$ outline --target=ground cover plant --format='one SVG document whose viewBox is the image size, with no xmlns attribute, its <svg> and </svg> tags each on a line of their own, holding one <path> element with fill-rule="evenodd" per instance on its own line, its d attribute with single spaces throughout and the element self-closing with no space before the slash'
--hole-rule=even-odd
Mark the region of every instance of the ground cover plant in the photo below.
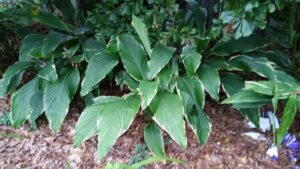
<svg viewBox="0 0 300 169">
<path fill-rule="evenodd" d="M 54 132 L 58 131 L 68 112 L 69 106 L 74 97 L 83 99 L 86 106 L 81 115 L 75 128 L 74 146 L 76 147 L 89 138 L 98 135 L 98 154 L 99 162 L 109 152 L 117 138 L 127 131 L 139 110 L 150 120 L 144 131 L 144 139 L 155 157 L 153 161 L 168 160 L 164 150 L 163 129 L 181 148 L 186 148 L 187 142 L 185 127 L 186 123 L 194 130 L 201 147 L 205 144 L 211 131 L 211 122 L 203 109 L 207 97 L 224 104 L 230 104 L 237 109 L 249 120 L 258 126 L 261 105 L 272 104 L 276 113 L 278 102 L 287 102 L 281 124 L 277 134 L 277 144 L 280 144 L 300 107 L 299 92 L 299 22 L 299 1 L 232 1 L 172 1 L 97 1 L 93 0 L 87 1 L 38 1 L 19 1 L 4 4 L 0 11 L 1 28 L 10 29 L 11 34 L 21 40 L 18 61 L 6 69 L 0 81 L 0 97 L 12 93 L 10 121 L 14 127 L 20 127 L 27 119 L 35 128 L 35 120 L 44 113 L 47 117 L 50 127 Z M 113 83 L 127 92 L 122 96 L 106 96 L 101 94 L 101 84 L 108 85 Z M 261 77 L 260 81 L 247 81 L 241 77 L 251 71 Z M 221 101 L 223 91 L 228 98 Z M 30 76 L 24 80 L 23 75 Z M 32 29 L 40 26 L 40 30 Z"/>
</svg>

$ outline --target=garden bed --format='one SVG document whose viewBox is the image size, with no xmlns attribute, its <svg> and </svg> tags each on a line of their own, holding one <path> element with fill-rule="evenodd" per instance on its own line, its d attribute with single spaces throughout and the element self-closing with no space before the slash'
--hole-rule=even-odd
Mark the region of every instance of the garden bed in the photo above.
<svg viewBox="0 0 300 169">
<path fill-rule="evenodd" d="M 143 134 L 143 129 L 146 123 L 142 115 L 138 115 L 128 131 L 124 135 L 119 138 L 111 151 L 101 163 L 97 162 L 97 157 L 96 153 L 97 147 L 97 138 L 92 138 L 85 142 L 78 148 L 72 148 L 74 132 L 74 128 L 80 114 L 80 106 L 72 105 L 67 117 L 58 133 L 53 133 L 49 128 L 46 120 L 40 118 L 37 123 L 39 130 L 34 131 L 30 131 L 30 125 L 25 123 L 20 129 L 15 129 L 10 126 L 0 126 L 0 168 L 7 169 L 24 168 L 28 169 L 39 168 L 64 168 L 69 165 L 72 169 L 79 168 L 83 169 L 98 168 L 104 168 L 107 162 L 123 162 L 127 163 L 133 159 L 137 159 L 140 153 L 148 153 L 147 148 L 140 152 L 135 152 L 136 147 L 144 145 Z M 280 148 L 279 160 L 273 162 L 270 157 L 266 156 L 267 147 L 271 144 L 272 139 L 271 135 L 266 135 L 268 140 L 259 142 L 240 134 L 249 130 L 246 122 L 239 112 L 227 106 L 218 105 L 213 102 L 207 102 L 205 109 L 213 123 L 212 132 L 206 144 L 201 149 L 191 129 L 187 126 L 188 148 L 185 150 L 180 149 L 164 132 L 166 143 L 166 155 L 185 161 L 181 164 L 163 163 L 158 163 L 147 166 L 146 168 L 178 168 L 182 169 L 201 168 L 205 169 L 214 168 L 214 169 L 235 168 L 251 169 L 256 168 L 294 168 L 288 161 L 283 148 Z M 1 115 L 8 110 L 9 103 L 7 98 L 3 98 L 0 103 L 0 109 Z"/>
</svg>

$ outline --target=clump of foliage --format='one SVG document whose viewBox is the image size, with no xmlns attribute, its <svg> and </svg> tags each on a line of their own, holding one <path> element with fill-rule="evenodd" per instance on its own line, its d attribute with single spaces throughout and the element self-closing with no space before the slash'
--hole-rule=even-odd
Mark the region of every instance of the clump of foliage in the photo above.
<svg viewBox="0 0 300 169">
<path fill-rule="evenodd" d="M 150 157 L 149 152 L 149 151 L 146 144 L 136 144 L 134 147 L 133 152 L 137 155 L 132 155 L 131 154 L 130 159 L 128 163 L 129 165 L 133 165 L 134 164 L 142 161 L 145 160 Z M 144 169 L 142 166 L 140 169 Z"/>
<path fill-rule="evenodd" d="M 9 115 L 9 113 L 3 113 L 0 118 L 0 125 L 11 125 L 11 121 Z"/>
<path fill-rule="evenodd" d="M 205 98 L 210 97 L 220 103 L 220 90 L 224 91 L 228 97 L 223 103 L 231 104 L 236 108 L 248 119 L 258 126 L 260 107 L 271 102 L 276 109 L 279 100 L 288 100 L 276 142 L 281 143 L 282 138 L 290 125 L 296 112 L 299 108 L 299 77 L 294 72 L 298 72 L 299 52 L 297 48 L 299 34 L 296 30 L 299 25 L 299 4 L 295 1 L 284 1 L 280 2 L 252 0 L 248 1 L 218 1 L 206 8 L 194 0 L 177 3 L 171 0 L 147 1 L 85 1 L 52 0 L 54 1 L 22 1 L 0 11 L 1 23 L 12 23 L 29 32 L 22 39 L 19 54 L 19 60 L 8 68 L 0 81 L 0 98 L 12 92 L 11 107 L 11 118 L 13 127 L 18 127 L 28 120 L 34 125 L 35 121 L 44 112 L 51 128 L 56 133 L 67 114 L 70 103 L 74 97 L 82 97 L 86 105 L 75 128 L 75 148 L 90 137 L 98 135 L 98 156 L 100 161 L 107 154 L 118 137 L 125 133 L 140 110 L 151 119 L 144 130 L 145 141 L 155 157 L 149 161 L 166 160 L 162 130 L 166 131 L 173 140 L 184 149 L 187 145 L 185 126 L 186 122 L 193 130 L 201 145 L 205 144 L 211 132 L 211 121 L 204 111 Z M 119 97 L 101 95 L 100 82 L 111 81 L 113 78 L 119 86 L 126 86 L 130 92 Z M 245 82 L 237 72 L 254 72 L 266 80 L 257 82 Z M 48 28 L 40 32 L 28 29 L 31 24 L 41 24 Z M 19 85 L 25 72 L 31 72 L 33 78 L 23 85 Z M 280 17 L 289 14 L 288 19 Z"/>
</svg>

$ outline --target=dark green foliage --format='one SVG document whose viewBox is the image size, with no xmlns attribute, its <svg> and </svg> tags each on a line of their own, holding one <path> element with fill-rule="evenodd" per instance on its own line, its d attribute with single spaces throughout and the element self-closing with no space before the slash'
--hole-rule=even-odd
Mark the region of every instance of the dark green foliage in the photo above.
<svg viewBox="0 0 300 169">
<path fill-rule="evenodd" d="M 258 126 L 259 110 L 261 106 L 272 103 L 275 110 L 278 101 L 288 100 L 277 139 L 279 143 L 292 122 L 296 112 L 299 108 L 299 49 L 297 48 L 299 35 L 299 4 L 295 1 L 237 1 L 231 0 L 206 3 L 192 0 L 178 4 L 172 0 L 123 1 L 119 0 L 87 1 L 41 1 L 36 0 L 12 4 L 0 10 L 0 25 L 6 29 L 10 29 L 9 33 L 0 32 L 1 42 L 17 35 L 21 40 L 18 62 L 13 64 L 4 72 L 0 81 L 0 97 L 12 93 L 11 115 L 13 127 L 18 127 L 28 120 L 34 125 L 36 119 L 45 112 L 51 128 L 57 132 L 67 113 L 73 97 L 83 97 L 86 102 L 86 106 L 75 128 L 75 146 L 93 136 L 98 135 L 98 155 L 100 161 L 107 154 L 117 138 L 128 129 L 140 108 L 146 112 L 151 121 L 145 129 L 145 141 L 156 158 L 146 159 L 146 145 L 141 150 L 142 155 L 131 163 L 143 160 L 134 166 L 144 165 L 156 161 L 174 160 L 165 157 L 163 140 L 161 129 L 165 130 L 173 140 L 183 148 L 187 146 L 185 127 L 186 122 L 191 126 L 201 145 L 205 144 L 211 132 L 211 121 L 204 111 L 205 98 L 210 97 L 219 102 L 221 88 L 228 97 L 223 103 L 231 104 L 236 108 L 248 119 Z M 120 97 L 102 95 L 102 88 L 99 88 L 101 82 L 107 85 L 114 82 L 122 88 L 126 86 L 131 92 Z M 238 75 L 232 75 L 231 71 L 253 72 L 265 79 L 262 81 L 247 81 Z M 20 86 L 22 75 L 29 71 L 33 77 Z M 8 50 L 12 42 L 8 40 L 0 50 Z M 33 30 L 38 26 L 42 26 L 43 30 Z M 279 16 L 289 16 L 284 18 Z"/>
</svg>

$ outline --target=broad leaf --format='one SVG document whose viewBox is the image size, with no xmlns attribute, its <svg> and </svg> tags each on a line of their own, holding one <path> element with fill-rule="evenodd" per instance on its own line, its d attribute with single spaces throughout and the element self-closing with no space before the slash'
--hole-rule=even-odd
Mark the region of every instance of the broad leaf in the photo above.
<svg viewBox="0 0 300 169">
<path fill-rule="evenodd" d="M 257 93 L 259 93 L 265 95 L 274 96 L 275 88 L 279 89 L 277 91 L 280 99 L 285 99 L 289 93 L 294 92 L 297 90 L 296 86 L 294 87 L 292 87 L 286 84 L 272 81 L 246 81 L 244 90 L 251 90 Z"/>
<path fill-rule="evenodd" d="M 267 41 L 261 37 L 259 36 L 254 35 L 250 36 L 237 39 L 235 39 L 227 41 L 220 41 L 214 46 L 212 50 L 212 54 L 218 56 L 229 56 L 235 53 L 244 53 L 256 50 L 256 49 L 264 47 L 268 45 Z"/>
<path fill-rule="evenodd" d="M 98 157 L 100 161 L 109 151 L 112 147 L 118 137 L 122 135 L 129 127 L 134 119 L 139 109 L 140 103 L 140 98 L 137 96 L 132 94 L 126 96 L 121 99 L 103 104 L 101 111 L 98 117 L 98 121 L 97 125 L 98 131 Z"/>
<path fill-rule="evenodd" d="M 185 134 L 185 124 L 183 118 L 184 109 L 181 101 L 179 96 L 168 91 L 164 90 L 157 93 L 157 94 L 153 100 L 150 105 L 151 110 L 155 113 L 153 117 L 154 121 L 169 134 L 174 141 L 181 146 L 181 147 L 186 148 L 187 144 L 187 140 Z"/>
<path fill-rule="evenodd" d="M 49 121 L 50 127 L 50 128 L 56 132 L 58 131 L 62 122 L 67 114 L 69 106 L 70 103 L 77 89 L 79 82 L 79 72 L 77 69 L 73 68 L 67 68 L 61 70 L 59 76 L 60 74 L 58 81 L 57 81 L 53 83 L 48 82 L 46 85 L 44 97 L 44 106 L 46 115 Z"/>
<path fill-rule="evenodd" d="M 269 61 L 274 63 L 278 66 L 285 69 L 291 69 L 293 66 L 290 60 L 286 55 L 279 51 L 264 51 L 260 50 L 262 51 L 255 51 L 245 54 L 248 56 L 255 58 L 265 58 L 269 60 Z"/>
<path fill-rule="evenodd" d="M 55 66 L 53 59 L 52 59 L 48 61 L 42 65 L 41 66 L 38 72 L 38 76 L 39 76 L 44 79 L 49 81 L 53 81 L 52 82 L 56 81 L 58 77 L 57 78 L 57 74 Z"/>
<path fill-rule="evenodd" d="M 126 34 L 124 34 L 117 37 L 117 44 L 120 56 L 123 64 L 127 72 L 133 77 L 138 80 L 147 79 L 148 66 L 147 65 L 147 58 L 144 52 L 143 48 L 140 43 L 138 43 L 135 38 L 131 36 Z"/>
<path fill-rule="evenodd" d="M 221 77 L 222 87 L 228 98 L 229 97 L 236 93 L 245 86 L 245 84 L 243 80 L 237 75 L 236 75 L 229 73 L 225 73 L 227 74 L 223 74 L 219 77 Z"/>
<path fill-rule="evenodd" d="M 235 67 L 235 68 L 247 71 L 251 71 L 256 73 L 260 75 L 260 76 L 267 77 L 272 80 L 275 80 L 276 82 L 276 77 L 275 70 L 273 67 L 272 63 L 265 58 L 252 58 L 248 56 L 240 55 L 235 57 L 234 57 L 231 59 L 230 59 L 229 63 L 231 67 Z"/>
<path fill-rule="evenodd" d="M 238 109 L 246 118 L 254 124 L 255 124 L 255 126 L 259 128 L 260 111 L 260 107 L 255 107 L 251 108 L 244 108 Z"/>
<path fill-rule="evenodd" d="M 298 110 L 299 110 L 300 102 L 300 97 L 294 94 L 289 97 L 289 98 L 284 109 L 284 112 L 280 126 L 277 133 L 277 143 L 278 145 L 281 144 L 281 143 L 292 123 Z"/>
<path fill-rule="evenodd" d="M 75 130 L 74 147 L 79 147 L 80 144 L 84 141 L 93 136 L 97 134 L 97 119 L 99 115 L 104 103 L 112 102 L 115 101 L 119 100 L 119 97 L 101 96 L 100 97 L 96 97 L 98 98 L 94 100 L 95 102 L 94 104 L 86 107 L 82 113 L 76 125 Z"/>
<path fill-rule="evenodd" d="M 149 56 L 151 55 L 151 49 L 150 42 L 148 38 L 148 34 L 147 29 L 143 22 L 140 19 L 133 15 L 132 17 L 132 21 L 131 24 L 137 33 L 143 44 L 145 48 L 145 49 Z"/>
<path fill-rule="evenodd" d="M 73 37 L 69 35 L 54 31 L 50 31 L 50 33 L 46 36 L 44 41 L 43 44 L 44 44 L 42 48 L 41 53 L 43 57 L 47 57 L 49 53 L 53 52 L 59 45 L 66 41 L 73 39 Z"/>
<path fill-rule="evenodd" d="M 150 57 L 150 61 L 148 63 L 149 69 L 149 73 L 148 75 L 149 79 L 153 79 L 168 63 L 172 57 L 176 49 L 171 47 L 167 47 L 161 44 L 157 44 L 154 48 Z"/>
<path fill-rule="evenodd" d="M 245 85 L 244 81 L 238 76 L 233 74 L 230 74 L 226 73 L 228 74 L 223 74 L 221 77 L 222 86 L 225 93 L 226 93 L 227 97 L 229 97 L 241 90 Z M 254 107 L 252 108 L 243 108 L 239 109 L 240 112 L 253 123 L 257 126 L 255 127 L 259 127 L 259 123 L 260 109 L 259 107 Z"/>
<path fill-rule="evenodd" d="M 25 69 L 26 69 L 35 65 L 35 63 L 30 61 L 25 61 L 21 62 L 18 62 L 12 65 L 7 69 L 3 75 L 3 78 L 1 79 L 0 88 L 1 92 L 0 93 L 1 94 L 0 97 L 4 96 L 5 95 L 15 89 L 15 88 L 18 84 L 18 83 L 21 81 L 17 79 L 21 79 L 22 75 L 19 76 L 18 74 L 22 74 L 21 72 Z M 18 82 L 17 84 L 16 84 L 13 83 Z M 12 86 L 14 87 L 12 88 L 11 86 Z M 10 84 L 15 84 L 13 85 Z"/>
<path fill-rule="evenodd" d="M 153 153 L 155 157 L 160 158 L 162 159 L 166 157 L 164 148 L 164 144 L 163 137 L 162 133 L 160 129 L 156 124 L 152 123 L 146 126 L 144 130 L 144 137 L 145 141 L 147 144 L 149 148 Z"/>
<path fill-rule="evenodd" d="M 106 52 L 105 47 L 105 45 L 103 43 L 96 40 L 89 38 L 91 39 L 87 39 L 84 44 L 83 51 L 84 49 L 84 56 L 86 61 L 90 61 L 91 58 L 96 54 L 100 52 L 104 53 Z"/>
<path fill-rule="evenodd" d="M 201 35 L 199 36 L 204 36 L 205 34 L 205 28 L 207 13 L 206 9 L 200 6 L 199 3 L 194 0 L 189 0 L 187 1 L 191 8 L 192 12 L 193 12 L 198 33 Z"/>
<path fill-rule="evenodd" d="M 209 93 L 212 98 L 217 101 L 219 100 L 220 80 L 220 79 L 219 75 L 218 70 L 214 69 L 207 65 L 203 65 L 198 69 L 197 73 L 199 78 L 203 85 L 205 90 Z"/>
<path fill-rule="evenodd" d="M 207 116 L 205 114 L 202 109 L 203 108 L 205 99 L 204 90 L 201 83 L 199 79 L 195 77 L 192 78 L 188 77 L 183 77 L 177 80 L 177 89 L 180 96 L 182 100 L 182 102 L 184 106 L 186 119 L 187 119 L 189 124 L 197 136 L 197 137 L 199 141 L 202 145 L 205 144 L 211 131 L 211 123 Z"/>
<path fill-rule="evenodd" d="M 34 125 L 35 124 L 35 120 L 43 113 L 44 109 L 43 103 L 44 95 L 42 92 L 37 92 L 39 91 L 35 92 L 33 96 L 31 97 L 30 102 L 30 106 L 32 110 L 32 111 L 29 117 L 28 118 L 30 122 L 30 123 Z"/>
<path fill-rule="evenodd" d="M 198 68 L 201 62 L 201 60 L 202 56 L 198 53 L 196 47 L 194 46 L 188 45 L 182 48 L 181 58 L 182 60 L 188 75 L 191 76 L 193 76 Z"/>
<path fill-rule="evenodd" d="M 169 65 L 167 66 L 158 74 L 158 78 L 159 86 L 164 89 L 167 89 L 170 82 L 172 78 L 173 69 L 172 66 Z"/>
<path fill-rule="evenodd" d="M 35 57 L 31 55 L 31 52 L 37 48 L 40 48 L 42 46 L 45 36 L 46 35 L 30 34 L 23 39 L 21 43 L 21 47 L 19 53 L 19 60 L 22 61 L 27 61 L 31 59 L 31 57 Z"/>
<path fill-rule="evenodd" d="M 268 96 L 253 92 L 254 91 L 250 91 L 246 90 L 247 91 L 241 91 L 237 93 L 236 93 L 228 98 L 221 103 L 226 104 L 235 104 L 250 103 L 263 102 L 267 102 L 271 100 L 272 99 Z"/>
<path fill-rule="evenodd" d="M 86 70 L 84 78 L 82 82 L 80 94 L 82 96 L 86 95 L 89 91 L 91 91 L 93 87 L 101 81 L 107 74 L 111 72 L 113 68 L 117 65 L 118 61 L 118 60 L 116 57 L 108 55 L 110 54 L 100 52 L 93 56 L 89 62 Z"/>
<path fill-rule="evenodd" d="M 33 111 L 30 105 L 30 101 L 32 96 L 36 93 L 36 86 L 38 81 L 37 77 L 26 84 L 14 93 L 13 94 L 11 100 L 11 116 L 12 126 L 14 127 L 18 127 L 24 123 L 24 122 L 29 116 L 32 112 Z"/>
<path fill-rule="evenodd" d="M 158 88 L 158 82 L 156 81 L 152 82 L 144 80 L 140 83 L 139 88 L 139 90 L 141 95 L 142 101 L 142 105 L 141 103 L 142 110 L 143 110 L 150 105 L 151 102 L 155 96 L 157 92 Z"/>
<path fill-rule="evenodd" d="M 72 26 L 68 25 L 65 23 L 60 19 L 56 16 L 51 13 L 47 12 L 40 12 L 39 15 L 35 16 L 35 20 L 36 19 L 41 23 L 53 28 L 68 32 L 73 31 L 74 28 Z"/>
</svg>

